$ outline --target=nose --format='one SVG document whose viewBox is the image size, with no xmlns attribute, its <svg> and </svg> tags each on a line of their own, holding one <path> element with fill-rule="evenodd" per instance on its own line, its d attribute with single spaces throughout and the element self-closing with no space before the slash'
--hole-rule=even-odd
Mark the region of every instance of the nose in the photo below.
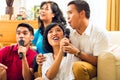
<svg viewBox="0 0 120 80">
<path fill-rule="evenodd" d="M 20 33 L 19 38 L 22 39 L 23 39 L 24 35 L 25 34 Z"/>
<path fill-rule="evenodd" d="M 68 22 L 70 18 L 68 14 L 67 17 Z"/>
<path fill-rule="evenodd" d="M 56 35 L 57 33 L 57 31 L 53 31 L 53 33 L 51 34 Z"/>
</svg>

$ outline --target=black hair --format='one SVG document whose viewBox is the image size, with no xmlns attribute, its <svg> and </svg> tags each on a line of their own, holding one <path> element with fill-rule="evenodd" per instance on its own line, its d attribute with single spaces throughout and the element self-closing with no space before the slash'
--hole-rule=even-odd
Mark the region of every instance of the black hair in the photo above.
<svg viewBox="0 0 120 80">
<path fill-rule="evenodd" d="M 44 5 L 46 4 L 50 4 L 51 6 L 52 11 L 55 16 L 53 17 L 52 22 L 56 22 L 64 25 L 65 27 L 66 25 L 66 21 L 64 17 L 63 18 L 63 14 L 58 5 L 58 4 L 52 1 L 45 1 L 41 3 L 40 8 Z M 40 24 L 39 30 L 41 30 L 41 34 L 43 35 L 44 31 L 44 25 L 42 21 L 43 20 L 40 20 L 41 26 Z M 39 16 L 39 18 L 40 18 L 40 17 Z"/>
<path fill-rule="evenodd" d="M 86 1 L 82 0 L 74 0 L 70 2 L 69 2 L 67 6 L 72 5 L 70 4 L 74 4 L 75 5 L 78 12 L 81 12 L 83 9 L 85 12 L 86 18 L 89 19 L 90 17 L 90 9 L 89 5 Z"/>
<path fill-rule="evenodd" d="M 46 27 L 46 28 L 44 32 L 43 39 L 43 47 L 46 52 L 52 52 L 53 54 L 53 49 L 51 45 L 49 44 L 47 36 L 50 29 L 56 26 L 59 26 L 63 31 L 64 34 L 65 27 L 61 24 L 59 23 L 52 23 L 50 24 Z"/>
<path fill-rule="evenodd" d="M 30 31 L 33 36 L 34 34 L 34 30 L 32 26 L 27 23 L 22 23 L 18 24 L 18 25 L 16 29 L 16 32 L 19 27 L 24 27 L 28 29 Z"/>
</svg>

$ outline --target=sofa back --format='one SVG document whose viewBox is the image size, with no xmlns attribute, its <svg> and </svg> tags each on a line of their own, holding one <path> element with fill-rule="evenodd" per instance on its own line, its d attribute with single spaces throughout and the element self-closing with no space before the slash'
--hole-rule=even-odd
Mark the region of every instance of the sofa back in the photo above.
<svg viewBox="0 0 120 80">
<path fill-rule="evenodd" d="M 116 45 L 120 45 L 120 31 L 110 31 L 108 32 L 110 37 L 110 41 L 111 43 Z"/>
</svg>

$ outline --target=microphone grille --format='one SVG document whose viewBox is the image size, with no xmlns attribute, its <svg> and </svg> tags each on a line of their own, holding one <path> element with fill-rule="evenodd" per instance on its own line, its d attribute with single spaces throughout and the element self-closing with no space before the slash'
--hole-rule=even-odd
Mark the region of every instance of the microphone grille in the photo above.
<svg viewBox="0 0 120 80">
<path fill-rule="evenodd" d="M 70 34 L 70 29 L 68 28 L 65 29 L 65 34 L 69 34 L 68 35 Z"/>
</svg>

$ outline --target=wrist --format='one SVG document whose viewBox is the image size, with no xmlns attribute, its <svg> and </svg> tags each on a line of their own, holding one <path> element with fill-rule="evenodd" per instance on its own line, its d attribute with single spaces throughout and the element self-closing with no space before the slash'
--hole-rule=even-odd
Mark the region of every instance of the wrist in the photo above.
<svg viewBox="0 0 120 80">
<path fill-rule="evenodd" d="M 81 53 L 81 50 L 75 54 L 76 57 L 80 57 Z"/>
</svg>

